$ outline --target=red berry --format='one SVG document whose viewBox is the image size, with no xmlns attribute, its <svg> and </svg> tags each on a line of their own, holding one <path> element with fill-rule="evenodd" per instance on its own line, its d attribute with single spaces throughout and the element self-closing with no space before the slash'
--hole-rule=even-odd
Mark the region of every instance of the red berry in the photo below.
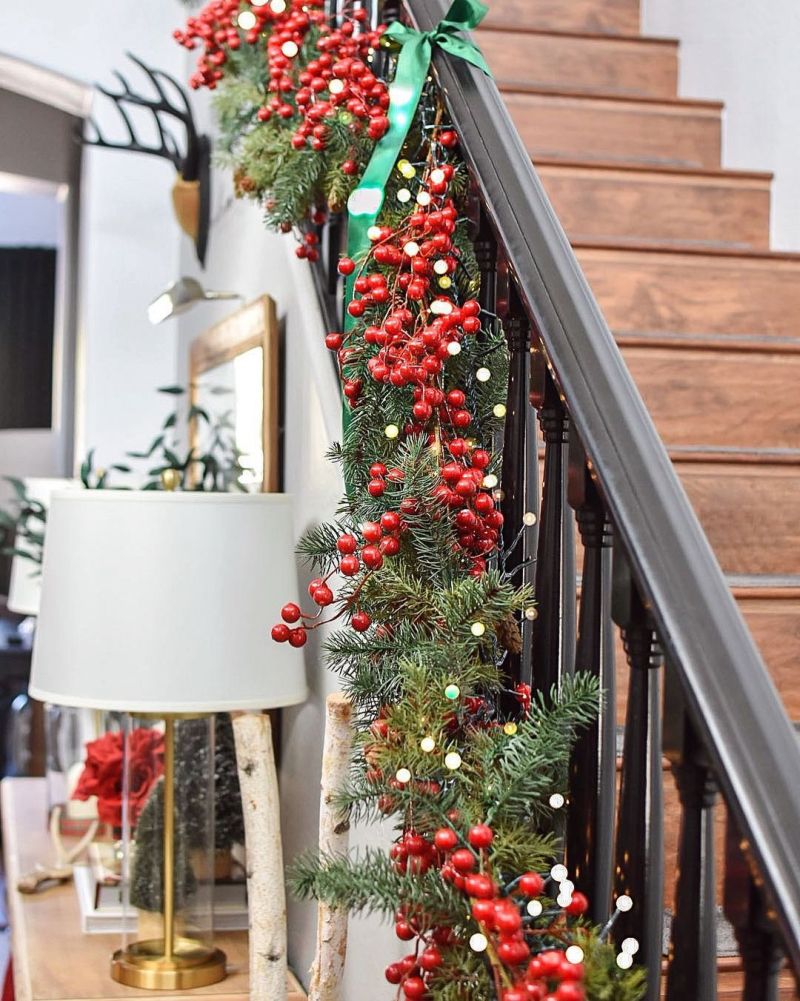
<svg viewBox="0 0 800 1001">
<path fill-rule="evenodd" d="M 427 994 L 426 986 L 421 977 L 415 976 L 407 978 L 403 984 L 403 991 L 406 997 L 412 1001 L 419 999 L 425 998 Z"/>
<path fill-rule="evenodd" d="M 390 983 L 395 985 L 400 984 L 403 978 L 403 971 L 400 964 L 394 963 L 386 967 L 385 974 L 386 980 Z"/>
<path fill-rule="evenodd" d="M 361 555 L 364 564 L 371 569 L 379 569 L 383 563 L 383 556 L 378 548 L 372 545 L 368 545 L 363 548 Z"/>
<path fill-rule="evenodd" d="M 338 270 L 340 274 L 347 276 L 353 273 L 355 269 L 355 263 L 349 257 L 342 257 L 338 264 Z"/>
<path fill-rule="evenodd" d="M 435 832 L 434 841 L 436 847 L 443 851 L 450 851 L 457 845 L 459 840 L 458 836 L 454 830 L 450 828 L 440 828 Z"/>
<path fill-rule="evenodd" d="M 286 642 L 290 636 L 290 629 L 284 622 L 274 625 L 271 631 L 271 636 L 274 641 L 279 642 Z"/>
<path fill-rule="evenodd" d="M 339 565 L 341 573 L 346 576 L 352 576 L 359 572 L 360 566 L 360 562 L 357 556 L 353 555 L 347 555 L 342 558 Z"/>
<path fill-rule="evenodd" d="M 458 142 L 458 137 L 456 132 L 451 130 L 445 130 L 440 133 L 438 137 L 440 144 L 446 148 L 453 148 Z"/>
<path fill-rule="evenodd" d="M 339 333 L 330 333 L 326 336 L 325 341 L 326 347 L 331 350 L 339 350 L 343 343 L 343 335 Z"/>
<path fill-rule="evenodd" d="M 472 904 L 471 911 L 474 918 L 481 923 L 491 925 L 494 923 L 494 902 L 490 899 L 476 899 Z"/>
<path fill-rule="evenodd" d="M 508 988 L 503 991 L 502 997 L 502 1001 L 528 1001 L 529 996 L 523 988 L 513 987 L 515 988 Z"/>
<path fill-rule="evenodd" d="M 584 1001 L 585 995 L 583 988 L 579 984 L 570 981 L 560 983 L 555 992 L 555 998 L 559 1001 Z"/>
<path fill-rule="evenodd" d="M 301 613 L 299 606 L 295 602 L 290 602 L 283 606 L 281 612 L 281 616 L 285 622 L 293 623 L 299 620 Z"/>
<path fill-rule="evenodd" d="M 369 481 L 367 488 L 371 496 L 376 497 L 380 497 L 385 491 L 385 482 L 381 479 L 374 478 Z"/>
<path fill-rule="evenodd" d="M 410 941 L 416 937 L 416 933 L 409 923 L 405 920 L 396 921 L 395 932 L 396 936 L 403 941 Z"/>
<path fill-rule="evenodd" d="M 352 554 L 356 552 L 358 545 L 357 539 L 351 534 L 344 534 L 338 538 L 336 545 L 339 552 L 345 555 Z"/>
<path fill-rule="evenodd" d="M 552 950 L 548 950 L 539 954 L 538 959 L 543 977 L 549 977 L 555 974 L 560 968 L 564 956 L 563 952 Z"/>
<path fill-rule="evenodd" d="M 355 175 L 358 171 L 358 165 L 356 161 L 350 160 L 345 160 L 342 164 L 341 169 L 344 174 L 350 176 Z"/>
<path fill-rule="evenodd" d="M 382 530 L 381 525 L 376 522 L 365 522 L 361 527 L 361 532 L 365 540 L 369 543 L 377 543 L 381 538 L 383 533 Z"/>
<path fill-rule="evenodd" d="M 464 405 L 466 398 L 465 393 L 459 389 L 452 389 L 447 394 L 447 401 L 449 406 L 460 408 Z"/>
<path fill-rule="evenodd" d="M 399 513 L 392 511 L 387 511 L 381 516 L 380 523 L 381 528 L 388 532 L 394 532 L 400 529 L 401 523 L 401 519 Z"/>
<path fill-rule="evenodd" d="M 305 645 L 307 638 L 306 630 L 302 627 L 301 627 L 290 630 L 289 642 L 292 647 L 299 648 Z"/>
<path fill-rule="evenodd" d="M 520 891 L 527 897 L 537 897 L 542 893 L 545 885 L 544 880 L 537 872 L 527 872 L 520 877 L 519 886 Z"/>
<path fill-rule="evenodd" d="M 573 916 L 579 916 L 583 914 L 588 910 L 589 902 L 586 896 L 582 893 L 577 891 L 573 893 L 571 902 L 566 908 L 567 913 Z"/>
<path fill-rule="evenodd" d="M 500 907 L 496 908 L 494 918 L 496 926 L 499 932 L 510 934 L 516 933 L 520 928 L 522 924 L 522 918 L 518 911 L 512 906 L 508 907 Z"/>
<path fill-rule="evenodd" d="M 493 831 L 487 824 L 477 824 L 470 828 L 468 834 L 468 841 L 473 848 L 480 849 L 484 849 L 489 847 L 493 840 Z"/>
<path fill-rule="evenodd" d="M 351 626 L 357 631 L 362 632 L 367 630 L 371 624 L 371 617 L 365 612 L 359 611 L 354 613 L 351 618 Z"/>
<path fill-rule="evenodd" d="M 471 850 L 464 848 L 454 852 L 450 860 L 453 866 L 458 870 L 463 873 L 471 872 L 475 868 L 477 860 Z"/>
<path fill-rule="evenodd" d="M 441 965 L 443 961 L 442 955 L 439 949 L 434 946 L 430 946 L 423 951 L 419 957 L 419 964 L 422 969 L 426 971 L 432 971 Z"/>
<path fill-rule="evenodd" d="M 315 590 L 313 596 L 314 602 L 321 607 L 325 607 L 333 603 L 334 597 L 332 590 L 325 584 L 320 584 Z"/>
<path fill-rule="evenodd" d="M 387 556 L 394 556 L 399 552 L 400 544 L 397 538 L 391 537 L 383 539 L 380 544 L 380 551 Z"/>
<path fill-rule="evenodd" d="M 496 888 L 494 882 L 488 875 L 478 873 L 467 875 L 465 882 L 465 887 L 466 891 L 470 896 L 482 899 L 490 899 L 494 897 L 496 892 Z"/>
</svg>

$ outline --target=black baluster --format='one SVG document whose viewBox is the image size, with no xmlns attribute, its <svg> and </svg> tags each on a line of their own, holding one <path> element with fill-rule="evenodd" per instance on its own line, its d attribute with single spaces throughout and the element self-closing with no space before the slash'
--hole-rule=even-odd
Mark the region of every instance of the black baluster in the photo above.
<svg viewBox="0 0 800 1001">
<path fill-rule="evenodd" d="M 690 996 L 698 1001 L 717 1001 L 716 891 L 715 882 L 714 814 L 717 786 L 706 755 L 686 710 L 684 697 L 677 674 L 668 664 L 664 684 L 664 751 L 671 763 L 682 809 L 679 839 L 678 871 L 668 968 L 667 1001 L 682 1001 Z"/>
<path fill-rule="evenodd" d="M 779 972 L 783 962 L 783 955 L 777 930 L 769 917 L 763 894 L 753 877 L 755 866 L 748 862 L 748 843 L 741 838 L 734 820 L 729 813 L 726 831 L 724 906 L 726 916 L 734 928 L 744 971 L 743 1001 L 779 1001 Z"/>
<path fill-rule="evenodd" d="M 537 618 L 534 623 L 532 644 L 533 682 L 535 689 L 548 693 L 563 675 L 573 672 L 575 649 L 576 577 L 575 562 L 574 520 L 567 502 L 569 419 L 565 405 L 546 366 L 543 352 L 537 352 L 534 356 L 536 363 L 532 377 L 531 400 L 539 409 L 539 419 L 545 444 L 544 469 L 535 579 L 536 587 Z"/>
<path fill-rule="evenodd" d="M 590 473 L 581 444 L 573 437 L 570 462 L 569 501 L 575 510 L 584 551 L 575 670 L 587 672 L 598 678 L 602 692 L 598 720 L 577 739 L 570 766 L 570 801 L 567 827 L 566 862 L 571 878 L 590 899 L 590 914 L 595 922 L 604 923 L 611 910 L 611 887 L 614 853 L 614 830 L 616 795 L 616 748 L 614 632 L 611 617 L 612 533 L 605 506 Z"/>
<path fill-rule="evenodd" d="M 661 971 L 663 915 L 663 795 L 661 713 L 659 682 L 660 653 L 653 627 L 626 562 L 616 547 L 614 555 L 612 615 L 621 628 L 629 666 L 629 687 L 624 739 L 615 871 L 616 897 L 624 894 L 633 899 L 633 909 L 621 914 L 615 928 L 617 942 L 631 936 L 637 939 L 640 947 L 636 959 L 647 967 L 648 999 L 658 999 Z"/>
</svg>

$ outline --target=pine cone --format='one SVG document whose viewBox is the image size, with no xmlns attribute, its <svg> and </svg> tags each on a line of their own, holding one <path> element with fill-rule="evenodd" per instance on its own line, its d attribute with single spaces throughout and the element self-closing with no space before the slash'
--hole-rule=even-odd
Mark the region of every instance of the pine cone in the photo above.
<svg viewBox="0 0 800 1001">
<path fill-rule="evenodd" d="M 509 613 L 496 625 L 496 634 L 499 642 L 510 654 L 518 654 L 522 652 L 522 638 L 519 626 L 513 615 Z"/>
</svg>

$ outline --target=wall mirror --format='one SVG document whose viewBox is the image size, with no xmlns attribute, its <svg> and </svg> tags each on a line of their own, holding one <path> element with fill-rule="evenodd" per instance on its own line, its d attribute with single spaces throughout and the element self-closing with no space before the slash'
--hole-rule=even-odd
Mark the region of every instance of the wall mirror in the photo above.
<svg viewBox="0 0 800 1001">
<path fill-rule="evenodd" d="M 209 438 L 221 428 L 234 439 L 242 471 L 238 481 L 240 486 L 250 492 L 273 492 L 279 489 L 278 398 L 279 337 L 274 300 L 265 295 L 234 313 L 193 340 L 190 349 L 191 406 L 201 409 L 211 420 L 195 417 L 192 423 L 192 446 L 201 451 L 210 443 Z"/>
</svg>

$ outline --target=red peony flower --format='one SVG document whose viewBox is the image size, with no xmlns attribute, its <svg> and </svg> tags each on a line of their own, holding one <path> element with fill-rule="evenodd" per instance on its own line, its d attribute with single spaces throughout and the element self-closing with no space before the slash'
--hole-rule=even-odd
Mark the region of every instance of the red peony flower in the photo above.
<svg viewBox="0 0 800 1001">
<path fill-rule="evenodd" d="M 99 819 L 118 829 L 122 824 L 124 743 L 122 732 L 110 732 L 86 745 L 86 759 L 83 771 L 73 793 L 73 799 L 86 800 L 93 796 L 97 797 Z M 135 825 L 154 785 L 164 771 L 164 737 L 159 730 L 148 728 L 138 728 L 131 731 L 128 738 L 129 768 L 129 798 L 130 824 Z"/>
</svg>

